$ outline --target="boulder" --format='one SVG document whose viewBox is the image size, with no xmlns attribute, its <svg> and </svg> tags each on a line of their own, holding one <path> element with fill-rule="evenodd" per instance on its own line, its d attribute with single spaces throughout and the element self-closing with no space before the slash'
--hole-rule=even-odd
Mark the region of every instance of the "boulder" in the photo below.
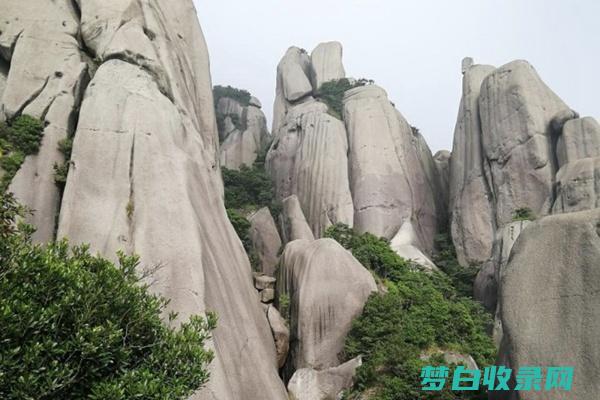
<svg viewBox="0 0 600 400">
<path fill-rule="evenodd" d="M 579 119 L 572 119 L 565 123 L 557 142 L 556 155 L 561 169 L 564 165 L 583 158 L 600 157 L 600 125 L 592 116 Z"/>
<path fill-rule="evenodd" d="M 276 279 L 274 277 L 266 275 L 255 273 L 253 276 L 255 288 L 260 291 L 267 289 L 271 289 L 275 288 Z"/>
<path fill-rule="evenodd" d="M 494 225 L 495 219 L 492 201 L 492 189 L 487 183 L 484 158 L 482 151 L 481 138 L 482 134 L 479 113 L 479 95 L 482 82 L 495 68 L 487 65 L 472 65 L 472 59 L 470 64 L 463 69 L 462 96 L 455 130 L 450 168 L 449 198 L 450 220 L 450 230 L 455 247 L 459 263 L 464 266 L 471 265 L 480 265 L 491 257 L 494 238 Z"/>
<path fill-rule="evenodd" d="M 282 212 L 280 215 L 280 223 L 283 243 L 285 244 L 292 241 L 301 239 L 311 241 L 315 239 L 315 238 L 305 218 L 297 196 L 292 195 L 282 201 Z"/>
<path fill-rule="evenodd" d="M 267 129 L 265 114 L 259 108 L 252 106 L 244 106 L 234 99 L 224 97 L 219 100 L 216 109 L 217 117 L 222 119 L 225 122 L 220 127 L 219 136 L 223 142 L 220 147 L 220 164 L 229 169 L 239 170 L 243 165 L 252 166 L 261 152 L 266 149 L 271 140 L 271 136 Z M 233 116 L 238 121 L 237 125 L 233 123 Z"/>
<path fill-rule="evenodd" d="M 277 199 L 283 199 L 291 195 L 296 195 L 313 233 L 316 237 L 320 237 L 331 224 L 341 223 L 352 226 L 354 215 L 353 205 L 348 176 L 348 145 L 344 123 L 326 112 L 328 107 L 323 103 L 314 100 L 290 107 L 267 156 L 266 167 L 273 180 Z"/>
<path fill-rule="evenodd" d="M 513 248 L 509 263 L 501 270 L 501 317 L 504 329 L 500 360 L 514 371 L 523 366 L 574 366 L 574 383 L 571 391 L 553 395 L 530 391 L 515 392 L 510 399 L 529 400 L 545 398 L 571 398 L 581 400 L 596 399 L 600 386 L 595 369 L 600 361 L 600 338 L 597 333 L 600 329 L 600 267 L 598 263 L 600 256 L 600 210 L 593 210 L 546 217 L 534 223 L 524 231 Z"/>
<path fill-rule="evenodd" d="M 277 73 L 278 79 L 281 79 L 281 87 L 283 91 L 284 99 L 289 102 L 294 102 L 306 96 L 311 94 L 313 89 L 310 80 L 310 71 L 311 65 L 310 58 L 305 50 L 295 47 L 290 47 L 277 67 Z"/>
<path fill-rule="evenodd" d="M 419 224 L 415 226 L 419 242 L 417 246 L 426 253 L 431 253 L 438 217 L 430 178 L 423 167 L 419 135 L 414 135 L 411 127 L 390 102 L 385 91 L 376 85 L 369 85 L 348 90 L 344 97 L 344 114 L 349 141 L 349 159 L 350 187 L 354 202 L 354 226 L 360 232 L 370 232 L 378 236 L 390 239 L 395 235 L 404 222 L 418 216 Z"/>
<path fill-rule="evenodd" d="M 553 208 L 553 213 L 560 213 L 589 210 L 600 206 L 600 157 L 594 158 L 585 158 L 570 162 L 561 168 L 556 177 L 556 199 Z"/>
<path fill-rule="evenodd" d="M 261 302 L 266 304 L 271 303 L 274 301 L 275 297 L 275 290 L 272 288 L 268 288 L 263 290 L 260 292 L 260 298 Z"/>
<path fill-rule="evenodd" d="M 129 2 L 90 0 L 81 3 L 81 31 L 84 41 L 97 56 L 101 63 L 86 91 L 78 118 L 71 168 L 64 193 L 57 236 L 68 237 L 73 244 L 89 243 L 91 250 L 114 260 L 118 250 L 139 254 L 143 266 L 164 265 L 152 277 L 152 290 L 170 299 L 168 311 L 178 311 L 177 323 L 210 310 L 218 313 L 219 322 L 209 346 L 215 353 L 208 385 L 192 397 L 197 399 L 228 400 L 247 398 L 287 399 L 287 394 L 278 374 L 275 345 L 269 324 L 252 283 L 251 267 L 240 241 L 227 219 L 222 194 L 222 181 L 218 161 L 218 144 L 208 54 L 192 1 Z M 141 54 L 152 46 L 159 69 L 149 70 L 122 51 L 105 60 L 102 55 L 110 49 L 131 49 L 131 54 Z M 145 36 L 132 35 L 139 27 L 133 30 L 132 23 L 139 24 Z"/>
<path fill-rule="evenodd" d="M 0 122 L 3 122 L 5 119 L 3 107 L 3 103 L 1 101 L 4 91 L 5 91 L 8 77 L 9 69 L 8 65 L 1 57 L 0 60 Z"/>
<path fill-rule="evenodd" d="M 296 371 L 288 383 L 288 392 L 291 400 L 339 400 L 343 391 L 352 387 L 357 368 L 363 364 L 360 357 L 351 360 L 339 366 L 318 371 L 310 368 L 304 368 Z"/>
<path fill-rule="evenodd" d="M 508 262 L 514 244 L 523 231 L 532 222 L 527 220 L 522 221 L 515 221 L 505 225 L 502 229 L 497 232 L 494 247 L 494 257 L 484 264 L 477 276 L 474 285 L 474 298 L 482 303 L 490 313 L 495 314 L 497 307 L 499 280 L 499 272 Z"/>
<path fill-rule="evenodd" d="M 276 269 L 277 264 L 279 260 L 279 253 L 282 243 L 274 220 L 268 208 L 266 207 L 261 209 L 249 217 L 250 227 L 249 234 L 252 244 L 253 249 L 256 253 L 260 262 L 260 271 L 265 274 L 272 276 Z"/>
<path fill-rule="evenodd" d="M 261 107 L 262 109 L 262 104 L 259 99 L 253 96 L 250 98 L 249 105 L 260 109 Z"/>
<path fill-rule="evenodd" d="M 290 333 L 286 322 L 278 311 L 274 306 L 270 305 L 267 311 L 267 317 L 271 328 L 275 343 L 278 368 L 282 368 L 285 363 L 288 354 Z"/>
<path fill-rule="evenodd" d="M 394 237 L 390 242 L 390 246 L 393 251 L 401 257 L 418 265 L 429 271 L 439 271 L 438 267 L 414 245 L 417 239 L 412 223 L 408 221 L 406 221 Z"/>
<path fill-rule="evenodd" d="M 283 253 L 277 281 L 277 290 L 280 295 L 284 294 L 289 296 L 291 309 L 290 324 L 291 337 L 290 354 L 288 358 L 287 370 L 292 371 L 304 368 L 320 370 L 339 365 L 345 338 L 351 327 L 353 319 L 361 313 L 368 298 L 377 288 L 371 273 L 362 266 L 351 254 L 333 239 L 320 239 L 315 241 L 297 240 L 288 244 Z"/>
<path fill-rule="evenodd" d="M 340 42 L 326 42 L 325 43 L 321 43 L 311 52 L 311 78 L 313 90 L 317 92 L 323 83 L 334 80 L 338 80 L 345 77 L 345 70 L 342 61 L 343 50 Z"/>
<path fill-rule="evenodd" d="M 514 61 L 499 68 L 486 77 L 482 84 L 479 101 L 484 153 L 489 163 L 496 202 L 495 210 L 498 227 L 511 222 L 514 211 L 525 207 L 529 208 L 537 215 L 544 215 L 549 212 L 553 190 L 554 177 L 557 167 L 554 162 L 555 155 L 552 143 L 552 135 L 551 120 L 560 112 L 569 112 L 570 108 L 544 84 L 532 66 L 524 61 Z"/>
<path fill-rule="evenodd" d="M 433 356 L 437 355 L 441 355 L 446 363 L 449 364 L 462 365 L 471 370 L 478 370 L 479 368 L 477 364 L 471 355 L 467 354 L 463 354 L 451 351 L 443 350 L 436 350 L 436 351 L 424 353 L 420 357 L 421 360 L 427 361 Z"/>
</svg>

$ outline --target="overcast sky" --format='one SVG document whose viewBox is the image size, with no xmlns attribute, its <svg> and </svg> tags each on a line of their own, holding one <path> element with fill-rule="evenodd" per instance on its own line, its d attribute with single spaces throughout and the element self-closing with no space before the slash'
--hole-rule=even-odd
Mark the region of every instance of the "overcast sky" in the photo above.
<svg viewBox="0 0 600 400">
<path fill-rule="evenodd" d="M 270 124 L 275 90 L 276 66 L 288 47 L 295 45 L 311 51 L 319 42 L 337 40 L 344 45 L 344 64 L 348 76 L 370 78 L 387 90 L 390 98 L 411 124 L 420 128 L 432 150 L 451 149 L 452 138 L 461 92 L 460 64 L 463 57 L 470 56 L 478 63 L 501 65 L 515 59 L 525 59 L 532 63 L 545 82 L 574 109 L 585 115 L 600 117 L 600 0 L 300 0 L 194 0 L 210 52 L 213 83 L 244 88 L 260 99 Z"/>
</svg>

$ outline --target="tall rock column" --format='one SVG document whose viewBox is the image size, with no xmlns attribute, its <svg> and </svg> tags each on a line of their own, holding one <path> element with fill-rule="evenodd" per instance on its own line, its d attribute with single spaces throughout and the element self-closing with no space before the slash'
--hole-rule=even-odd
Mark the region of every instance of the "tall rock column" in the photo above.
<svg viewBox="0 0 600 400">
<path fill-rule="evenodd" d="M 385 91 L 376 85 L 369 85 L 349 90 L 344 97 L 344 115 L 349 141 L 349 162 L 350 184 L 354 202 L 354 216 L 355 228 L 362 232 L 370 232 L 380 237 L 392 238 L 406 221 L 412 222 L 417 234 L 418 241 L 415 245 L 428 253 L 432 251 L 434 236 L 437 230 L 437 213 L 432 183 L 422 164 L 419 147 L 421 142 L 419 136 L 414 134 L 412 128 L 390 102 Z M 434 171 L 433 164 L 429 170 Z"/>
<path fill-rule="evenodd" d="M 489 169 L 483 153 L 481 124 L 479 114 L 479 98 L 481 83 L 495 69 L 491 66 L 483 65 L 473 65 L 469 63 L 463 67 L 463 92 L 455 131 L 450 169 L 450 183 L 449 204 L 451 216 L 450 229 L 460 265 L 480 265 L 491 257 L 494 238 L 495 219 L 493 205 L 493 190 L 486 178 L 486 169 Z"/>
<path fill-rule="evenodd" d="M 279 64 L 277 81 L 278 85 L 274 114 L 274 141 L 267 156 L 266 167 L 273 180 L 277 197 L 282 200 L 292 195 L 296 195 L 309 224 L 315 236 L 320 238 L 329 225 L 339 223 L 353 226 L 353 208 L 348 176 L 347 161 L 348 145 L 345 127 L 342 121 L 329 113 L 327 105 L 314 99 L 313 95 L 317 89 L 311 85 L 311 70 L 322 71 L 321 77 L 330 78 L 336 76 L 333 70 L 340 71 L 341 59 L 341 45 L 325 44 L 315 50 L 312 61 L 305 52 L 295 47 L 290 48 Z M 339 65 L 335 69 L 330 64 Z"/>
<path fill-rule="evenodd" d="M 569 107 L 543 83 L 532 66 L 524 61 L 514 61 L 499 68 L 486 77 L 482 85 L 479 101 L 484 153 L 490 165 L 491 180 L 495 196 L 496 222 L 498 226 L 511 222 L 515 211 L 521 208 L 529 208 L 537 215 L 547 215 L 552 204 L 554 176 L 557 170 L 555 154 L 555 140 L 552 135 L 551 123 L 554 116 L 562 112 L 570 112 Z"/>
<path fill-rule="evenodd" d="M 262 311 L 252 284 L 251 268 L 242 246 L 227 218 L 223 202 L 223 190 L 218 163 L 218 141 L 207 50 L 192 1 L 151 0 L 142 2 L 114 1 L 107 8 L 105 0 L 80 1 L 81 8 L 83 40 L 101 63 L 85 94 L 76 131 L 71 167 L 63 199 L 58 236 L 70 238 L 73 243 L 89 243 L 92 250 L 114 259 L 117 250 L 139 254 L 144 267 L 160 266 L 153 279 L 152 289 L 171 299 L 170 309 L 178 312 L 180 320 L 211 310 L 220 318 L 211 344 L 216 356 L 211 366 L 211 377 L 207 387 L 194 397 L 199 399 L 238 400 L 253 398 L 286 399 L 287 395 L 277 372 L 274 343 L 266 316 Z"/>
</svg>

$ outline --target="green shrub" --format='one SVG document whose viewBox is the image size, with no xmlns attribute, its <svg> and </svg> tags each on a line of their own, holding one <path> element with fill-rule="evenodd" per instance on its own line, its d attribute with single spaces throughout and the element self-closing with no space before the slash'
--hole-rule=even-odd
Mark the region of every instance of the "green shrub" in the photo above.
<svg viewBox="0 0 600 400">
<path fill-rule="evenodd" d="M 218 104 L 220 99 L 225 97 L 233 99 L 239 102 L 243 106 L 248 106 L 250 102 L 251 98 L 251 94 L 247 91 L 242 89 L 238 89 L 230 86 L 222 86 L 216 85 L 213 89 L 213 95 L 215 106 Z"/>
<path fill-rule="evenodd" d="M 532 221 L 536 219 L 536 217 L 532 210 L 529 208 L 523 207 L 525 208 L 520 208 L 516 209 L 513 213 L 513 221 L 525 221 L 527 220 Z"/>
<path fill-rule="evenodd" d="M 209 314 L 207 318 L 193 317 L 176 330 L 162 323 L 161 316 L 168 302 L 163 298 L 150 294 L 137 273 L 138 258 L 120 255 L 120 263 L 116 266 L 107 260 L 91 255 L 85 247 L 70 248 L 65 241 L 44 246 L 33 245 L 30 240 L 32 229 L 24 225 L 15 226 L 17 215 L 23 212 L 11 195 L 1 194 L 0 219 L 0 357 L 0 398 L 8 400 L 99 399 L 124 400 L 137 399 L 174 400 L 185 399 L 208 381 L 208 366 L 214 355 L 203 347 L 216 323 L 215 315 Z"/>
<path fill-rule="evenodd" d="M 490 317 L 477 302 L 463 296 L 454 288 L 450 279 L 442 273 L 429 274 L 417 271 L 390 249 L 387 241 L 368 234 L 359 235 L 344 225 L 336 225 L 329 228 L 325 235 L 337 240 L 354 254 L 357 259 L 384 281 L 388 293 L 372 295 L 367 303 L 361 316 L 354 321 L 345 345 L 345 357 L 350 358 L 363 355 L 363 365 L 359 368 L 355 386 L 345 396 L 349 399 L 357 399 L 367 391 L 371 400 L 456 399 L 486 399 L 484 392 L 467 392 L 453 393 L 447 389 L 443 392 L 421 392 L 420 372 L 423 366 L 445 364 L 438 356 L 424 362 L 421 356 L 439 349 L 450 350 L 472 355 L 481 368 L 495 362 L 495 348 L 491 339 L 485 332 L 491 322 Z"/>
<path fill-rule="evenodd" d="M 319 88 L 317 94 L 317 98 L 327 104 L 331 115 L 341 120 L 343 112 L 343 100 L 345 92 L 356 87 L 374 83 L 372 80 L 361 79 L 352 83 L 348 78 L 342 78 L 342 79 L 325 82 Z"/>
<path fill-rule="evenodd" d="M 24 161 L 26 156 L 36 154 L 39 150 L 43 136 L 43 131 L 44 127 L 42 122 L 32 117 L 26 115 L 22 115 L 6 123 L 0 123 L 0 167 L 4 173 L 0 182 L 0 192 L 5 192 Z"/>
<path fill-rule="evenodd" d="M 290 315 L 291 311 L 290 306 L 290 298 L 288 294 L 284 293 L 283 293 L 279 295 L 278 300 L 278 310 L 283 319 L 285 320 L 287 325 L 289 326 L 290 322 Z"/>
<path fill-rule="evenodd" d="M 437 252 L 431 260 L 451 279 L 453 285 L 461 296 L 468 297 L 473 296 L 473 285 L 478 272 L 479 268 L 475 266 L 464 267 L 460 265 L 457 258 L 456 251 L 449 233 L 442 233 L 435 238 Z"/>
<path fill-rule="evenodd" d="M 251 168 L 244 165 L 238 170 L 231 170 L 223 167 L 222 172 L 225 189 L 225 202 L 226 208 L 241 210 L 256 210 L 271 204 L 274 196 L 271 181 L 269 177 L 264 171 L 256 167 Z"/>
<path fill-rule="evenodd" d="M 245 248 L 248 253 L 251 251 L 252 245 L 250 238 L 249 232 L 251 225 L 249 221 L 242 215 L 235 210 L 231 209 L 227 209 L 227 214 L 229 219 L 237 234 Z"/>
</svg>

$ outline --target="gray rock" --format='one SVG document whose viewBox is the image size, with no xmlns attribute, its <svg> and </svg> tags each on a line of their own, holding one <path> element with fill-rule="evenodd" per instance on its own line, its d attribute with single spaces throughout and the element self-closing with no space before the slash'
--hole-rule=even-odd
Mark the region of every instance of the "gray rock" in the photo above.
<svg viewBox="0 0 600 400">
<path fill-rule="evenodd" d="M 295 47 L 290 47 L 283 58 L 280 62 L 277 69 L 278 79 L 281 78 L 281 85 L 283 92 L 284 99 L 290 102 L 294 102 L 312 93 L 313 89 L 310 80 L 310 58 L 305 50 Z"/>
<path fill-rule="evenodd" d="M 266 289 L 265 289 L 260 292 L 260 296 L 261 302 L 266 304 L 271 303 L 274 301 L 275 297 L 275 290 L 272 288 L 268 288 Z"/>
<path fill-rule="evenodd" d="M 557 142 L 556 154 L 560 168 L 569 163 L 583 158 L 596 157 L 600 157 L 600 125 L 592 116 L 579 119 L 572 119 L 565 123 Z"/>
<path fill-rule="evenodd" d="M 93 251 L 114 259 L 117 250 L 139 254 L 143 266 L 164 265 L 152 278 L 152 289 L 170 299 L 169 309 L 179 313 L 179 322 L 208 310 L 216 311 L 220 319 L 209 346 L 215 351 L 210 382 L 193 398 L 227 400 L 250 398 L 287 399 L 286 390 L 278 376 L 275 346 L 269 325 L 252 284 L 251 267 L 240 242 L 227 219 L 222 197 L 222 182 L 218 165 L 218 144 L 207 50 L 192 1 L 170 2 L 128 2 L 91 0 L 82 2 L 81 32 L 85 42 L 101 61 L 105 52 L 120 48 L 113 59 L 103 61 L 86 91 L 79 117 L 73 152 L 73 162 L 63 198 L 58 236 L 69 237 L 73 243 L 89 243 Z M 134 62 L 126 53 L 142 54 L 151 47 L 155 50 L 157 69 L 148 70 L 141 68 L 146 61 Z M 133 29 L 132 22 L 142 27 L 143 37 L 134 34 L 140 28 Z M 159 70 L 163 76 L 153 76 Z"/>
<path fill-rule="evenodd" d="M 434 193 L 438 199 L 439 208 L 444 211 L 444 215 L 449 208 L 449 196 L 450 174 L 450 165 L 451 153 L 446 150 L 440 150 L 433 157 L 437 182 L 437 188 Z"/>
<path fill-rule="evenodd" d="M 1 100 L 6 87 L 9 70 L 8 64 L 1 58 L 0 59 L 0 99 Z M 3 108 L 3 104 L 0 100 L 0 123 L 1 121 L 2 123 L 5 119 Z"/>
<path fill-rule="evenodd" d="M 600 206 L 600 157 L 594 158 L 585 158 L 570 162 L 561 168 L 556 177 L 556 199 L 553 208 L 553 213 L 560 213 L 589 210 Z"/>
<path fill-rule="evenodd" d="M 480 265 L 491 257 L 494 238 L 494 225 L 495 219 L 492 202 L 492 190 L 487 183 L 484 158 L 481 141 L 482 135 L 479 114 L 479 95 L 482 82 L 495 68 L 485 65 L 472 65 L 464 71 L 461 102 L 455 129 L 450 171 L 449 207 L 451 216 L 450 221 L 450 230 L 460 264 L 464 266 L 471 265 Z"/>
<path fill-rule="evenodd" d="M 499 284 L 499 275 L 500 271 L 508 262 L 514 244 L 523 231 L 532 221 L 515 221 L 506 225 L 496 233 L 496 238 L 494 242 L 494 256 L 484 264 L 477 276 L 474 285 L 474 298 L 482 303 L 490 313 L 495 314 L 497 309 L 498 292 Z"/>
<path fill-rule="evenodd" d="M 7 0 L 0 3 L 0 22 L 2 33 L 0 37 L 0 52 L 10 63 L 10 72 L 4 81 L 0 106 L 0 116 L 9 118 L 22 114 L 45 120 L 46 126 L 39 154 L 28 157 L 14 179 L 9 189 L 22 204 L 36 211 L 25 220 L 37 228 L 33 238 L 36 243 L 53 240 L 60 200 L 60 192 L 54 181 L 54 165 L 64 162 L 62 154 L 58 151 L 58 142 L 67 137 L 73 131 L 72 120 L 75 115 L 74 111 L 79 105 L 82 87 L 87 83 L 86 64 L 82 62 L 82 55 L 76 38 L 79 27 L 72 2 L 64 0 L 52 2 L 34 0 L 26 2 Z M 5 72 L 7 65 L 2 66 Z"/>
<path fill-rule="evenodd" d="M 462 74 L 464 74 L 473 66 L 474 62 L 473 58 L 469 57 L 464 57 L 461 64 L 461 68 Z"/>
<path fill-rule="evenodd" d="M 397 110 L 393 108 L 384 90 L 374 85 L 370 85 L 356 88 L 346 92 L 344 99 L 344 113 L 349 141 L 349 158 L 350 186 L 354 202 L 354 226 L 360 232 L 370 232 L 376 235 L 390 239 L 394 236 L 405 221 L 418 218 L 419 223 L 415 227 L 418 239 L 418 247 L 426 253 L 430 253 L 433 246 L 433 238 L 437 229 L 437 213 L 431 180 L 424 168 L 422 142 L 418 135 L 414 135 L 410 126 Z"/>
<path fill-rule="evenodd" d="M 600 361 L 600 338 L 597 333 L 600 329 L 600 268 L 597 261 L 600 257 L 600 241 L 598 230 L 600 223 L 600 210 L 545 217 L 533 224 L 525 230 L 513 248 L 511 259 L 501 273 L 501 301 L 504 336 L 499 360 L 514 370 L 524 366 L 574 366 L 575 383 L 567 397 L 582 400 L 596 399 L 600 386 L 595 369 Z M 567 398 L 562 395 L 536 392 L 516 392 L 509 398 L 522 400 Z"/>
<path fill-rule="evenodd" d="M 351 254 L 332 239 L 321 239 L 314 241 L 298 240 L 287 244 L 283 254 L 277 282 L 278 295 L 287 294 L 290 300 L 291 310 L 290 326 L 291 338 L 290 354 L 288 363 L 292 371 L 303 368 L 311 368 L 319 370 L 339 365 L 340 361 L 339 355 L 343 348 L 345 338 L 351 327 L 352 320 L 360 314 L 370 294 L 377 290 L 373 276 Z"/>
<path fill-rule="evenodd" d="M 343 391 L 352 387 L 357 368 L 362 365 L 362 361 L 360 357 L 351 360 L 337 367 L 330 368 L 319 371 L 309 368 L 300 369 L 295 372 L 288 384 L 288 392 L 291 400 L 338 400 Z"/>
<path fill-rule="evenodd" d="M 253 276 L 255 288 L 260 291 L 266 289 L 271 289 L 275 288 L 276 279 L 274 277 L 266 275 L 255 273 Z"/>
<path fill-rule="evenodd" d="M 311 241 L 315 239 L 315 238 L 304 216 L 297 196 L 293 195 L 283 200 L 282 205 L 282 212 L 280 216 L 280 221 L 282 237 L 283 244 L 296 240 L 302 239 Z"/>
<path fill-rule="evenodd" d="M 265 114 L 259 108 L 252 106 L 243 106 L 237 101 L 230 98 L 224 97 L 219 100 L 216 108 L 217 116 L 224 119 L 225 122 L 219 133 L 219 136 L 223 142 L 220 147 L 220 164 L 229 169 L 239 170 L 243 165 L 252 166 L 256 160 L 259 153 L 266 149 L 271 140 L 271 136 L 267 129 Z M 234 125 L 231 116 L 236 116 L 237 121 L 240 121 L 239 126 Z"/>
<path fill-rule="evenodd" d="M 340 42 L 327 42 L 325 43 L 321 43 L 311 52 L 311 78 L 313 89 L 316 93 L 323 83 L 334 80 L 338 80 L 345 77 L 345 70 L 342 61 L 343 50 Z"/>
<path fill-rule="evenodd" d="M 496 221 L 499 226 L 509 223 L 515 210 L 524 207 L 530 208 L 536 215 L 544 215 L 549 211 L 556 167 L 554 163 L 554 150 L 552 146 L 552 136 L 551 121 L 559 112 L 569 112 L 570 108 L 544 84 L 532 66 L 524 61 L 514 61 L 499 68 L 489 75 L 483 82 L 479 99 L 484 151 L 490 167 L 496 201 Z"/>
<path fill-rule="evenodd" d="M 262 108 L 262 104 L 259 99 L 253 96 L 250 99 L 249 105 L 254 107 L 261 108 Z"/>
<path fill-rule="evenodd" d="M 401 257 L 407 260 L 419 265 L 428 271 L 439 271 L 438 267 L 424 254 L 416 247 L 416 243 L 418 240 L 415 231 L 411 222 L 407 220 L 390 242 L 390 246 L 393 251 Z"/>
<path fill-rule="evenodd" d="M 286 322 L 276 308 L 271 305 L 268 308 L 267 313 L 267 317 L 271 328 L 275 343 L 278 369 L 279 368 L 283 367 L 287 358 L 289 347 L 290 332 Z"/>
<path fill-rule="evenodd" d="M 279 253 L 282 243 L 274 220 L 268 208 L 266 206 L 247 218 L 251 224 L 249 234 L 253 248 L 257 255 L 260 261 L 260 271 L 265 274 L 270 275 L 274 274 L 279 258 Z"/>
<path fill-rule="evenodd" d="M 579 118 L 579 114 L 575 111 L 570 109 L 564 109 L 555 114 L 551 121 L 551 127 L 554 134 L 560 135 L 562 131 L 565 124 L 570 120 Z"/>
<path fill-rule="evenodd" d="M 328 107 L 322 102 L 309 101 L 290 108 L 266 158 L 266 168 L 273 180 L 277 198 L 282 199 L 296 194 L 314 235 L 319 238 L 330 225 L 340 223 L 352 226 L 354 213 L 348 175 L 348 145 L 344 123 L 326 112 Z"/>
</svg>

